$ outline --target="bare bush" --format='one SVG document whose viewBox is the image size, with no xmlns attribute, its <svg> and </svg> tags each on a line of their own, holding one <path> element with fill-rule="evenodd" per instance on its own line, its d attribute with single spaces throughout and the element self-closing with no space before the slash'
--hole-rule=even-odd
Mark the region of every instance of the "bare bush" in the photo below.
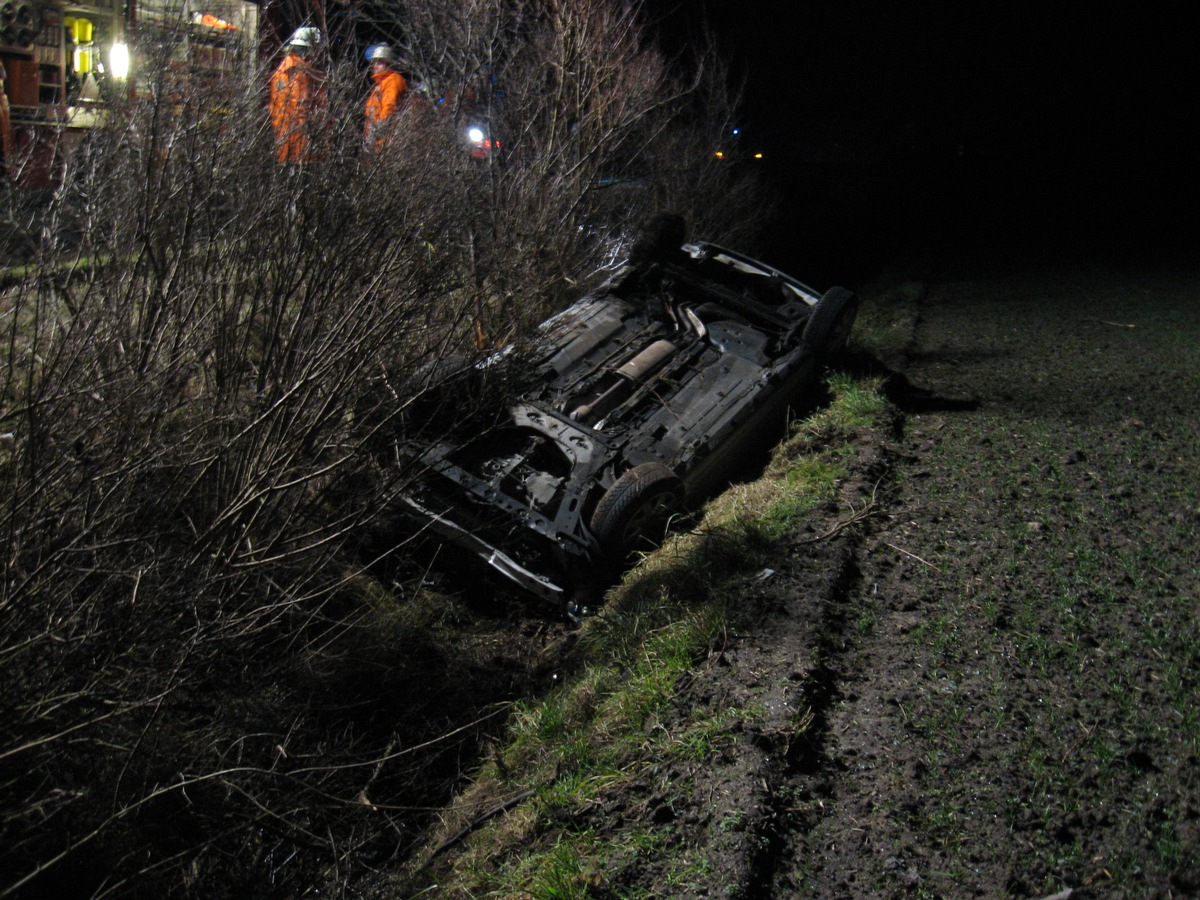
<svg viewBox="0 0 1200 900">
<path fill-rule="evenodd" d="M 393 852 L 422 820 L 408 808 L 428 805 L 457 774 L 489 716 L 403 708 L 401 681 L 423 663 L 422 629 L 398 623 L 388 594 L 364 573 L 410 536 L 380 525 L 409 474 L 380 463 L 379 438 L 403 426 L 399 413 L 414 399 L 412 373 L 477 341 L 519 338 L 568 287 L 596 273 L 636 221 L 667 204 L 686 210 L 711 209 L 727 173 L 707 168 L 710 133 L 729 110 L 709 68 L 685 76 L 648 43 L 636 4 L 464 0 L 408 6 L 406 20 L 390 20 L 421 80 L 441 85 L 449 109 L 411 107 L 381 153 L 361 149 L 361 75 L 355 57 L 325 60 L 331 99 L 320 161 L 299 168 L 276 165 L 263 104 L 263 63 L 246 58 L 215 80 L 182 69 L 170 30 L 143 34 L 137 95 L 112 100 L 107 123 L 70 157 L 60 186 L 43 206 L 13 203 L 6 216 L 29 268 L 0 295 L 5 348 L 0 376 L 0 672 L 6 684 L 0 711 L 1 895 L 293 893 L 291 886 L 334 864 L 337 883 L 366 859 Z M 483 114 L 503 149 L 482 161 L 468 155 L 457 131 L 467 115 Z M 471 708 L 446 679 L 438 699 Z"/>
</svg>

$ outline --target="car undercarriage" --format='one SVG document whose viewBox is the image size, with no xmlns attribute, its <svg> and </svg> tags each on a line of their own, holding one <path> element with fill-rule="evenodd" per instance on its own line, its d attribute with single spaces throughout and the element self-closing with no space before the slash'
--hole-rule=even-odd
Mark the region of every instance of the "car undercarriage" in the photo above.
<svg viewBox="0 0 1200 900">
<path fill-rule="evenodd" d="M 818 363 L 845 343 L 857 304 L 851 292 L 835 287 L 823 295 L 764 264 L 711 244 L 695 243 L 668 249 L 649 261 L 627 265 L 601 287 L 543 324 L 531 348 L 522 353 L 501 352 L 464 368 L 467 378 L 485 378 L 520 358 L 521 385 L 504 409 L 460 435 L 453 430 L 430 443 L 410 442 L 401 447 L 401 457 L 419 464 L 420 473 L 403 503 L 423 527 L 481 557 L 490 567 L 538 597 L 569 605 L 578 588 L 623 562 L 631 552 L 661 541 L 668 519 L 706 497 L 750 447 L 780 432 L 789 406 L 805 386 L 815 383 Z"/>
</svg>

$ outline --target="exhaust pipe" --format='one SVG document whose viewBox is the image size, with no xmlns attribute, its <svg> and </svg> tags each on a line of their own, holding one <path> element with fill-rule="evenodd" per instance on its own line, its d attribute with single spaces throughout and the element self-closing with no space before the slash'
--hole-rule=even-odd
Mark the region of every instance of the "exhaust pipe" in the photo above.
<svg viewBox="0 0 1200 900">
<path fill-rule="evenodd" d="M 670 341 L 659 339 L 641 351 L 614 371 L 617 380 L 590 403 L 579 406 L 569 414 L 571 418 L 585 424 L 600 419 L 631 394 L 637 386 L 665 364 L 678 348 Z"/>
</svg>

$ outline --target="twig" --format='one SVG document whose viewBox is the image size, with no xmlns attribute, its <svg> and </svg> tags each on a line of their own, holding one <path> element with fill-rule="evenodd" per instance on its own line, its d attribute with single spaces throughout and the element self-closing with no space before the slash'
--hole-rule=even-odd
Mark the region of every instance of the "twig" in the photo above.
<svg viewBox="0 0 1200 900">
<path fill-rule="evenodd" d="M 1090 729 L 1080 723 L 1080 727 L 1083 732 L 1082 736 L 1079 738 L 1065 751 L 1060 759 L 1060 764 L 1065 763 L 1083 743 L 1091 737 L 1095 729 L 1095 724 Z"/>
<path fill-rule="evenodd" d="M 1124 323 L 1101 319 L 1093 316 L 1084 317 L 1084 321 L 1091 321 L 1110 326 L 1128 329 L 1133 329 L 1137 326 L 1134 324 Z"/>
<path fill-rule="evenodd" d="M 525 790 L 472 820 L 455 834 L 441 842 L 431 853 L 423 864 L 422 869 L 426 867 L 440 854 L 462 840 L 472 832 L 496 816 L 512 808 L 535 794 L 539 788 L 535 788 Z"/>
<path fill-rule="evenodd" d="M 887 546 L 929 567 L 935 571 L 940 573 L 940 568 L 915 554 L 887 541 L 881 541 Z"/>
<path fill-rule="evenodd" d="M 873 487 L 871 496 L 861 509 L 857 510 L 850 504 L 852 515 L 847 519 L 838 522 L 824 533 L 796 542 L 802 544 L 815 543 L 832 537 L 841 531 L 861 521 L 867 517 L 874 511 L 879 483 L 878 480 Z"/>
</svg>

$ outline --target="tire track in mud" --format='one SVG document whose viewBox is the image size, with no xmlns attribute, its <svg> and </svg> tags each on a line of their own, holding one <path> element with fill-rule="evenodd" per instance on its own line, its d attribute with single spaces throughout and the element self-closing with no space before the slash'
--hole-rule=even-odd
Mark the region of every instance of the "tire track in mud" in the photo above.
<svg viewBox="0 0 1200 900">
<path fill-rule="evenodd" d="M 789 896 L 799 885 L 794 872 L 810 850 L 808 836 L 837 797 L 837 785 L 844 769 L 831 747 L 836 711 L 845 696 L 847 682 L 859 664 L 863 555 L 869 518 L 882 512 L 880 501 L 892 465 L 884 434 L 865 436 L 850 478 L 843 489 L 841 506 L 820 523 L 811 524 L 812 534 L 799 539 L 789 553 L 787 587 L 773 594 L 774 614 L 760 624 L 757 635 L 739 650 L 741 665 L 754 671 L 760 684 L 775 685 L 775 693 L 787 696 L 786 702 L 772 702 L 769 687 L 761 692 L 766 706 L 772 713 L 756 738 L 764 753 L 758 765 L 762 790 L 753 805 L 756 819 L 747 830 L 745 882 L 738 886 L 747 898 Z M 853 527 L 844 527 L 848 515 L 856 519 Z M 823 538 L 834 527 L 838 533 Z"/>
<path fill-rule="evenodd" d="M 841 697 L 845 662 L 851 647 L 849 600 L 861 576 L 857 561 L 858 539 L 846 538 L 847 546 L 841 569 L 823 605 L 815 636 L 809 638 L 816 663 L 807 674 L 796 704 L 809 715 L 804 729 L 793 734 L 779 760 L 773 784 L 768 785 L 769 800 L 760 840 L 761 851 L 754 861 L 746 896 L 752 898 L 776 897 L 776 878 L 795 853 L 796 842 L 808 831 L 812 811 L 820 809 L 834 798 L 833 763 L 828 754 L 831 711 Z M 789 636 L 785 634 L 780 637 L 786 642 Z"/>
<path fill-rule="evenodd" d="M 812 711 L 811 727 L 799 736 L 782 763 L 772 792 L 771 853 L 765 855 L 749 896 L 762 898 L 804 895 L 816 897 L 872 895 L 882 890 L 879 872 L 901 892 L 915 888 L 919 882 L 899 848 L 887 855 L 870 875 L 863 870 L 863 858 L 872 854 L 868 820 L 873 802 L 871 762 L 859 756 L 857 729 L 872 731 L 873 723 L 860 720 L 866 708 L 889 730 L 902 726 L 889 720 L 904 715 L 894 702 L 894 684 L 878 681 L 877 672 L 893 672 L 905 663 L 895 655 L 894 633 L 907 627 L 912 611 L 892 609 L 875 560 L 881 549 L 894 555 L 886 536 L 902 514 L 903 497 L 895 475 L 907 456 L 887 438 L 879 442 L 875 471 L 877 496 L 884 497 L 869 520 L 845 538 L 845 556 L 829 594 L 825 596 L 817 629 L 810 640 L 817 659 L 805 686 L 804 701 Z M 900 569 L 921 565 L 914 560 L 905 560 Z"/>
<path fill-rule="evenodd" d="M 873 866 L 874 872 L 864 881 L 863 856 L 880 855 L 869 846 L 867 826 L 856 814 L 872 812 L 871 762 L 862 758 L 854 730 L 867 709 L 886 731 L 903 730 L 902 685 L 877 679 L 878 672 L 900 672 L 907 664 L 894 635 L 912 628 L 918 612 L 889 602 L 891 578 L 906 582 L 925 563 L 898 550 L 892 532 L 908 528 L 905 491 L 897 474 L 918 458 L 914 453 L 923 437 L 919 430 L 907 435 L 905 411 L 897 411 L 890 433 L 885 428 L 866 436 L 842 493 L 842 510 L 864 510 L 860 520 L 827 542 L 815 537 L 799 540 L 788 554 L 796 565 L 812 572 L 795 580 L 799 592 L 762 631 L 779 647 L 808 656 L 808 664 L 791 704 L 807 713 L 802 723 L 772 747 L 774 758 L 765 767 L 765 800 L 756 826 L 745 896 L 756 899 L 792 896 L 852 896 L 884 890 L 910 891 L 921 882 L 905 855 L 902 836 Z M 973 410 L 974 404 L 920 394 L 914 409 Z M 904 407 L 911 398 L 897 398 Z"/>
<path fill-rule="evenodd" d="M 835 539 L 833 560 L 823 553 L 811 554 L 812 544 L 802 544 L 792 551 L 793 557 L 809 556 L 803 564 L 829 566 L 829 577 L 815 596 L 798 596 L 791 628 L 768 635 L 786 646 L 804 643 L 812 657 L 796 706 L 809 711 L 780 758 L 770 790 L 770 812 L 762 823 L 761 848 L 745 894 L 755 899 L 791 895 L 803 886 L 811 854 L 817 852 L 810 837 L 830 807 L 838 802 L 838 787 L 846 769 L 836 749 L 836 711 L 852 689 L 854 673 L 859 668 L 863 641 L 862 623 L 872 612 L 863 608 L 863 558 L 871 527 L 870 520 L 885 511 L 880 498 L 887 496 L 893 462 L 887 436 L 876 433 L 856 464 L 857 476 L 842 490 L 842 509 L 865 509 L 865 504 L 875 504 L 869 515 Z"/>
<path fill-rule="evenodd" d="M 663 803 L 645 802 L 641 813 L 680 831 L 683 843 L 703 846 L 712 873 L 697 884 L 712 894 L 722 890 L 747 899 L 790 895 L 775 891 L 779 873 L 790 871 L 796 847 L 833 794 L 837 774 L 828 752 L 832 717 L 842 697 L 847 668 L 856 649 L 854 597 L 860 593 L 860 555 L 863 542 L 862 519 L 847 510 L 863 509 L 887 474 L 877 438 L 863 438 L 840 502 L 817 512 L 802 533 L 775 558 L 775 568 L 748 576 L 742 592 L 742 613 L 727 647 L 715 653 L 688 690 L 695 706 L 732 710 L 742 723 L 733 730 L 734 739 L 713 756 L 682 771 L 664 773 L 664 782 L 690 785 L 674 794 L 690 798 L 668 815 L 656 815 Z M 630 883 L 658 883 L 660 878 L 644 871 Z"/>
</svg>

